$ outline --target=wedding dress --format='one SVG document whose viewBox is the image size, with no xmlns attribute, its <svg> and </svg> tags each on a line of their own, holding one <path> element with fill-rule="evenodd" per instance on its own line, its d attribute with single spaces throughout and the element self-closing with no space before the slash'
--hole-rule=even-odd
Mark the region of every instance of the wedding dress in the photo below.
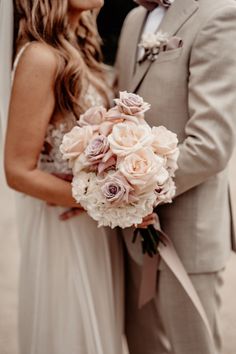
<svg viewBox="0 0 236 354">
<path fill-rule="evenodd" d="M 44 202 L 22 194 L 17 194 L 17 201 L 18 220 L 21 251 L 21 262 L 19 288 L 19 328 L 20 354 L 119 354 L 126 353 L 123 336 L 123 278 L 122 247 L 119 239 L 113 230 L 104 228 L 97 228 L 97 223 L 90 218 L 86 212 L 65 222 L 59 221 L 59 216 L 65 209 L 58 207 L 50 207 Z M 59 150 L 63 135 L 75 122 L 74 115 L 68 115 L 63 122 L 56 124 L 50 124 L 45 138 L 45 146 L 39 159 L 39 168 L 50 173 L 72 174 L 66 162 L 62 160 Z M 86 99 L 89 106 L 99 105 L 103 103 L 103 99 L 92 85 L 88 87 Z M 15 62 L 16 66 L 25 47 L 18 55 Z"/>
</svg>

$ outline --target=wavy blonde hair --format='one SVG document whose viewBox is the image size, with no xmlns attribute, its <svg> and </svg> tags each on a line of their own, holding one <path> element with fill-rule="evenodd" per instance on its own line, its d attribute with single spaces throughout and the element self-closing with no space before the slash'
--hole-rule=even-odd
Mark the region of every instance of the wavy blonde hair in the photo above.
<svg viewBox="0 0 236 354">
<path fill-rule="evenodd" d="M 68 0 L 15 0 L 15 8 L 18 25 L 16 44 L 18 48 L 25 44 L 26 42 L 37 41 L 48 44 L 56 51 L 58 58 L 58 67 L 55 84 L 55 93 L 58 109 L 62 112 L 73 112 L 77 118 L 87 108 L 84 96 L 90 81 L 96 88 L 105 98 L 107 105 L 109 102 L 107 94 L 106 73 L 102 61 L 100 46 L 100 38 L 98 34 L 96 22 L 96 13 L 89 11 L 83 12 L 80 17 L 76 30 L 72 31 L 68 22 Z M 75 59 L 73 53 L 75 48 L 80 56 Z"/>
</svg>

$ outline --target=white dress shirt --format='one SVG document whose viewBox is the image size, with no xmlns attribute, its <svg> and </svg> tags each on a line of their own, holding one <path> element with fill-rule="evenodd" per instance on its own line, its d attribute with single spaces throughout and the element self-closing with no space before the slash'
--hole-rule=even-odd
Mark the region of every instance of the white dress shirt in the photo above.
<svg viewBox="0 0 236 354">
<path fill-rule="evenodd" d="M 167 10 L 168 9 L 162 6 L 159 6 L 150 12 L 147 18 L 141 37 L 145 34 L 149 33 L 153 33 L 157 32 L 160 25 L 166 13 Z M 143 48 L 139 48 L 138 51 L 138 60 L 143 57 L 144 53 L 144 49 Z M 172 4 L 174 1 L 175 0 L 172 0 Z"/>
</svg>

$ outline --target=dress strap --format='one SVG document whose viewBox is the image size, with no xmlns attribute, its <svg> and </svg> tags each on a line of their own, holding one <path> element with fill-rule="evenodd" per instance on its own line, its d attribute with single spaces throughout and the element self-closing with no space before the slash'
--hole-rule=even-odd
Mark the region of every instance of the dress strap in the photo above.
<svg viewBox="0 0 236 354">
<path fill-rule="evenodd" d="M 22 55 L 25 50 L 31 43 L 32 42 L 28 42 L 23 46 L 22 47 L 17 54 L 15 59 L 14 62 L 12 72 L 12 81 L 14 80 L 15 72 L 18 64 Z"/>
</svg>

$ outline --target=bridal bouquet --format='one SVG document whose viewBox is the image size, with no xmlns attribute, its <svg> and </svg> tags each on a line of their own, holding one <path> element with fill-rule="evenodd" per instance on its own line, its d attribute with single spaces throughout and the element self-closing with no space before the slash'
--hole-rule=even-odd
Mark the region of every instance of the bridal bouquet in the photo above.
<svg viewBox="0 0 236 354">
<path fill-rule="evenodd" d="M 151 128 L 144 119 L 145 112 L 150 109 L 150 104 L 145 102 L 141 96 L 126 92 L 120 92 L 120 97 L 114 100 L 116 106 L 107 111 L 103 106 L 89 108 L 79 119 L 78 124 L 68 133 L 64 135 L 60 149 L 64 159 L 68 160 L 73 173 L 72 190 L 73 195 L 76 200 L 100 226 L 105 226 L 126 228 L 141 223 L 144 217 L 152 213 L 154 208 L 162 203 L 170 203 L 175 194 L 174 174 L 177 168 L 178 150 L 178 143 L 177 136 L 163 126 Z M 153 227 L 141 231 L 142 236 L 145 240 L 143 247 L 144 252 L 151 252 L 158 239 L 158 235 Z"/>
</svg>

